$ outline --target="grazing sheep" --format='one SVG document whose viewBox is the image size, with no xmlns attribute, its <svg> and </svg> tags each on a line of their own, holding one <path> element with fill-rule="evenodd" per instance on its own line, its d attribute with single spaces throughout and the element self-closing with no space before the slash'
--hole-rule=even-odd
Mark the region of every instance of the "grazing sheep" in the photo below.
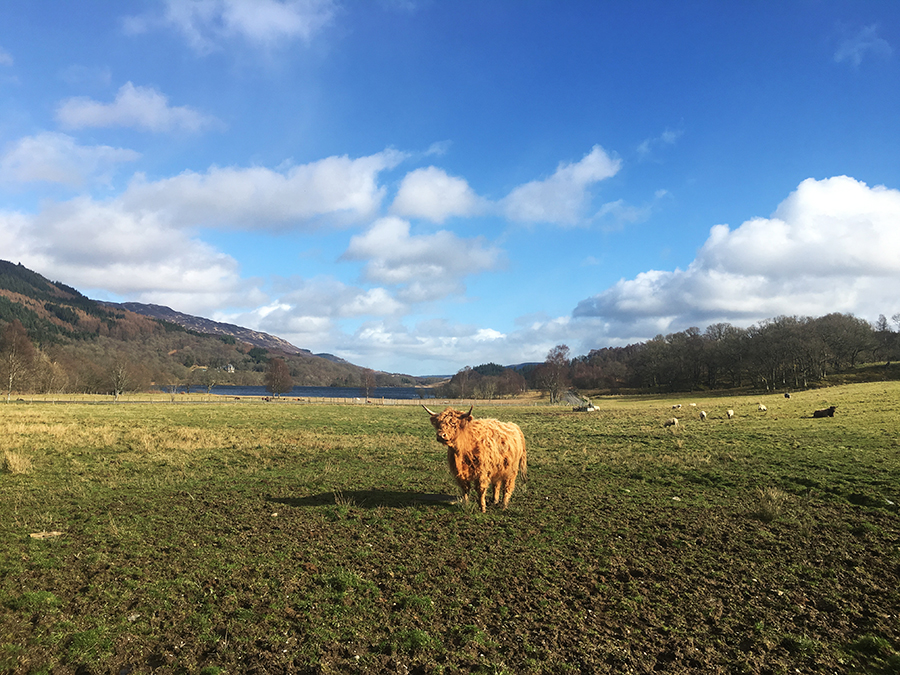
<svg viewBox="0 0 900 675">
<path fill-rule="evenodd" d="M 813 412 L 813 418 L 834 417 L 836 406 L 832 405 L 829 408 L 817 410 Z"/>
<path fill-rule="evenodd" d="M 690 403 L 689 405 L 692 407 L 697 407 L 697 404 L 695 403 Z"/>
<path fill-rule="evenodd" d="M 786 392 L 784 395 L 784 398 L 789 399 L 791 398 L 791 394 Z"/>
<path fill-rule="evenodd" d="M 728 409 L 726 412 L 727 417 L 728 419 L 732 419 L 734 416 L 734 412 L 732 409 Z"/>
<path fill-rule="evenodd" d="M 664 427 L 677 427 L 678 423 L 678 419 L 676 418 L 671 418 L 664 423 Z"/>
<path fill-rule="evenodd" d="M 764 404 L 760 403 L 758 405 L 758 411 L 763 412 L 767 411 L 767 407 Z"/>
<path fill-rule="evenodd" d="M 704 421 L 707 419 L 707 412 L 705 411 L 700 411 L 700 418 L 703 422 Z"/>
<path fill-rule="evenodd" d="M 682 404 L 677 404 L 672 406 L 672 409 L 680 409 L 682 406 Z"/>
</svg>

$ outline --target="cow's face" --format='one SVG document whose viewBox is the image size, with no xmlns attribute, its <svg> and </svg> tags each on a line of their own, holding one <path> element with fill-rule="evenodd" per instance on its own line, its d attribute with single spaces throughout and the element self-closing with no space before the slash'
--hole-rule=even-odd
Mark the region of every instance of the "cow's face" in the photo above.
<svg viewBox="0 0 900 675">
<path fill-rule="evenodd" d="M 453 445 L 455 440 L 465 427 L 472 419 L 472 409 L 467 413 L 449 408 L 438 414 L 431 411 L 426 408 L 431 415 L 430 420 L 436 431 L 436 437 L 437 441 L 445 445 Z"/>
</svg>

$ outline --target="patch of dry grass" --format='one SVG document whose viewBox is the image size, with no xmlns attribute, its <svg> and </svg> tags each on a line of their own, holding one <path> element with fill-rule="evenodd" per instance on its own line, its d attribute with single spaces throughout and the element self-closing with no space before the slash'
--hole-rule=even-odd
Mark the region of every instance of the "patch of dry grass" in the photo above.
<svg viewBox="0 0 900 675">
<path fill-rule="evenodd" d="M 27 457 L 18 453 L 7 450 L 5 450 L 0 465 L 3 472 L 13 474 L 26 474 L 30 472 L 32 468 L 32 461 Z"/>
<path fill-rule="evenodd" d="M 770 487 L 768 488 L 759 488 L 756 495 L 757 499 L 754 507 L 752 511 L 753 516 L 766 523 L 772 522 L 781 517 L 784 513 L 789 500 L 789 495 L 778 488 Z"/>
</svg>

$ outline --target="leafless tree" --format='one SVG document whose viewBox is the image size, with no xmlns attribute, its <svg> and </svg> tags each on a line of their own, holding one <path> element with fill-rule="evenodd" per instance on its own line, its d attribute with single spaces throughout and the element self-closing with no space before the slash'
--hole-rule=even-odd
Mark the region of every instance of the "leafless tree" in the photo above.
<svg viewBox="0 0 900 675">
<path fill-rule="evenodd" d="M 280 358 L 272 358 L 268 364 L 265 375 L 265 384 L 267 390 L 277 396 L 290 392 L 293 388 L 293 381 L 288 367 L 284 360 Z"/>
<path fill-rule="evenodd" d="M 544 363 L 541 367 L 540 381 L 542 387 L 548 391 L 551 403 L 558 403 L 561 399 L 563 393 L 568 385 L 568 377 L 570 364 L 569 355 L 569 347 L 562 343 L 550 350 Z"/>
<path fill-rule="evenodd" d="M 6 325 L 0 333 L 0 365 L 3 369 L 3 374 L 7 387 L 6 401 L 10 401 L 12 391 L 28 373 L 35 359 L 36 351 L 30 340 L 24 327 L 18 319 L 14 319 Z"/>
<path fill-rule="evenodd" d="M 113 390 L 114 400 L 117 402 L 119 398 L 126 390 L 130 382 L 129 371 L 127 363 L 122 359 L 116 359 L 113 363 L 110 369 L 110 378 Z"/>
<path fill-rule="evenodd" d="M 372 369 L 364 368 L 361 374 L 361 379 L 362 389 L 367 400 L 369 399 L 371 390 L 375 389 L 376 383 L 375 373 Z"/>
</svg>

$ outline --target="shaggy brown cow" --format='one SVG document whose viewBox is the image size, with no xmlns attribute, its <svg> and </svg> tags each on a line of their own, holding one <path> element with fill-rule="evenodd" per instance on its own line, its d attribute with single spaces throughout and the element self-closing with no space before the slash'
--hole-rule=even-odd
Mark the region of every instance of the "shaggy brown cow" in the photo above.
<svg viewBox="0 0 900 675">
<path fill-rule="evenodd" d="M 501 487 L 503 491 L 503 509 L 507 507 L 515 486 L 516 478 L 520 471 L 524 480 L 528 469 L 524 435 L 516 424 L 501 422 L 495 419 L 473 419 L 472 408 L 466 413 L 448 407 L 439 414 L 422 405 L 431 416 L 431 422 L 437 433 L 437 441 L 447 447 L 448 466 L 461 491 L 464 501 L 468 501 L 468 493 L 473 485 L 477 489 L 481 511 L 486 512 L 486 493 L 489 485 L 494 487 L 494 504 L 499 502 Z"/>
</svg>

